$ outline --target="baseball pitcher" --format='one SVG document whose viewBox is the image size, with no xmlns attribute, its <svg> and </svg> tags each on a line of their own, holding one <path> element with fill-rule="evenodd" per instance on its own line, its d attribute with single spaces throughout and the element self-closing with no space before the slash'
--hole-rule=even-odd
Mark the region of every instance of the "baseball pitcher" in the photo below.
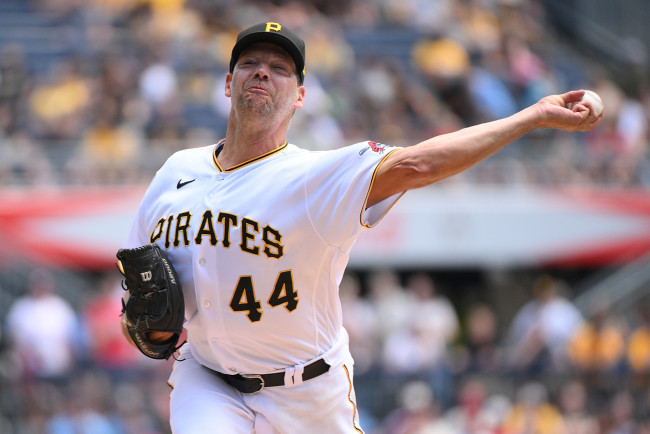
<svg viewBox="0 0 650 434">
<path fill-rule="evenodd" d="M 123 324 L 126 334 L 148 357 L 167 358 L 179 347 L 169 380 L 171 425 L 173 433 L 362 433 L 353 384 L 353 366 L 337 291 L 351 250 L 360 234 L 376 225 L 407 190 L 424 186 L 465 170 L 531 130 L 541 127 L 583 132 L 595 128 L 602 120 L 588 103 L 577 103 L 585 92 L 581 90 L 550 96 L 510 117 L 434 138 L 410 147 L 397 148 L 369 141 L 322 152 L 307 151 L 285 140 L 291 117 L 304 104 L 305 45 L 303 40 L 281 23 L 267 22 L 242 30 L 234 46 L 223 92 L 231 99 L 231 110 L 225 138 L 215 145 L 176 152 L 158 171 L 145 194 L 125 244 L 118 255 L 127 286 Z M 182 327 L 187 331 L 187 342 L 178 341 Z"/>
</svg>

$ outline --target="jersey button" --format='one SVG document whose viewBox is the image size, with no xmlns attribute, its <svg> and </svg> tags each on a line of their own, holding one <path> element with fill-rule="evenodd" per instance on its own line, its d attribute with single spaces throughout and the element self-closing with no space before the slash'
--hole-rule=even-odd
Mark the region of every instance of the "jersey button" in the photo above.
<svg viewBox="0 0 650 434">
<path fill-rule="evenodd" d="M 202 304 L 204 308 L 209 308 L 210 306 L 211 305 L 209 300 L 204 300 Z"/>
<path fill-rule="evenodd" d="M 204 258 L 200 258 L 198 262 L 200 266 L 205 266 L 206 262 L 206 259 Z"/>
</svg>

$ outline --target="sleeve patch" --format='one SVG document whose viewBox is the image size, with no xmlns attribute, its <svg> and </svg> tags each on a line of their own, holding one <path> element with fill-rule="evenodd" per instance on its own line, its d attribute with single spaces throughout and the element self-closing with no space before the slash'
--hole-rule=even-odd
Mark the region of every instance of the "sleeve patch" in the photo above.
<svg viewBox="0 0 650 434">
<path fill-rule="evenodd" d="M 367 146 L 362 148 L 359 152 L 359 156 L 363 156 L 366 152 L 371 151 L 374 153 L 381 155 L 393 149 L 393 147 L 386 145 L 373 141 L 368 141 Z"/>
</svg>

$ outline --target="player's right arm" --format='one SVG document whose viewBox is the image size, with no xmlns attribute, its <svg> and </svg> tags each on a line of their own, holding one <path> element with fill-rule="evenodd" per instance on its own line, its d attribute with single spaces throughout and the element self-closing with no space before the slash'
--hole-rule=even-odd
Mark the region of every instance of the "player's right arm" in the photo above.
<svg viewBox="0 0 650 434">
<path fill-rule="evenodd" d="M 367 208 L 395 194 L 405 191 L 426 186 L 464 171 L 498 151 L 516 139 L 537 128 L 552 128 L 567 131 L 588 131 L 593 129 L 603 120 L 603 113 L 597 116 L 587 107 L 576 105 L 572 109 L 566 108 L 570 104 L 579 101 L 584 93 L 583 89 L 559 95 L 547 96 L 535 104 L 509 117 L 459 130 L 455 132 L 434 137 L 411 147 L 406 147 L 392 153 L 378 168 L 367 202 Z"/>
</svg>

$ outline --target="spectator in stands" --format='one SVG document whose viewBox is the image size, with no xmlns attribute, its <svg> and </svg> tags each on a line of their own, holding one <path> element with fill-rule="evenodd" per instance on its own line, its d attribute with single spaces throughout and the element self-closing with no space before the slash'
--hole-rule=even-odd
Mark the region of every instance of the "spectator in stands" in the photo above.
<svg viewBox="0 0 650 434">
<path fill-rule="evenodd" d="M 474 64 L 468 77 L 468 86 L 473 106 L 475 105 L 478 119 L 482 121 L 489 121 L 508 116 L 517 111 L 518 107 L 516 102 L 508 86 L 499 75 L 497 71 L 491 71 L 490 69 L 496 62 L 491 61 L 490 56 L 495 55 L 492 53 L 487 53 L 484 55 L 475 55 L 475 59 Z"/>
<path fill-rule="evenodd" d="M 449 350 L 452 343 L 458 336 L 459 328 L 458 317 L 454 307 L 446 296 L 439 292 L 432 276 L 424 272 L 412 273 L 406 278 L 405 287 L 406 292 L 413 295 L 414 299 L 406 329 L 397 329 L 387 337 L 384 350 L 387 355 L 386 363 L 388 367 L 396 368 L 403 372 L 415 372 L 430 385 L 437 400 L 445 407 L 450 405 L 453 398 L 453 380 L 451 372 Z M 411 358 L 410 363 L 405 360 Z"/>
<path fill-rule="evenodd" d="M 89 83 L 82 73 L 80 61 L 74 59 L 65 59 L 57 63 L 43 82 L 37 83 L 30 97 L 29 106 L 32 114 L 31 126 L 36 136 L 42 139 L 56 141 L 62 141 L 78 139 L 81 135 L 85 124 L 85 112 L 91 103 Z"/>
<path fill-rule="evenodd" d="M 646 376 L 650 377 L 650 308 L 645 304 L 641 304 L 638 309 L 638 324 L 631 332 L 628 338 L 627 343 L 626 354 L 627 362 L 632 371 L 642 376 Z"/>
<path fill-rule="evenodd" d="M 134 364 L 137 360 L 142 360 L 138 351 L 123 338 L 120 325 L 120 316 L 122 309 L 122 298 L 123 292 L 118 275 L 111 273 L 103 277 L 99 284 L 99 289 L 96 295 L 90 299 L 82 309 L 81 315 L 86 336 L 87 355 L 92 365 L 103 369 L 117 379 L 128 377 L 133 368 Z"/>
<path fill-rule="evenodd" d="M 589 413 L 588 402 L 587 389 L 581 381 L 577 380 L 573 380 L 562 385 L 559 395 L 559 409 L 563 415 L 565 431 L 568 434 L 594 434 L 600 431 L 597 417 Z"/>
<path fill-rule="evenodd" d="M 49 421 L 58 406 L 65 402 L 65 397 L 62 389 L 62 385 L 56 385 L 51 382 L 43 381 L 30 382 L 28 386 L 18 387 L 12 388 L 10 393 L 12 404 L 11 411 L 7 413 L 11 416 L 11 424 L 13 428 L 10 428 L 9 433 L 50 433 L 48 426 Z"/>
<path fill-rule="evenodd" d="M 628 332 L 628 327 L 620 317 L 612 311 L 611 301 L 604 299 L 598 299 L 593 305 L 589 316 L 583 324 L 576 330 L 569 343 L 569 357 L 572 364 L 580 374 L 592 377 L 602 377 L 598 383 L 602 384 L 606 381 L 612 387 L 616 387 L 615 377 L 623 373 L 625 358 L 625 343 Z"/>
<path fill-rule="evenodd" d="M 650 321 L 650 308 L 647 303 L 639 303 L 637 317 L 638 322 L 631 332 L 628 337 L 625 357 L 627 361 L 630 389 L 634 399 L 637 410 L 637 415 L 648 420 L 648 428 L 650 428 Z"/>
<path fill-rule="evenodd" d="M 638 180 L 634 177 L 639 170 L 639 164 L 650 149 L 650 121 L 649 110 L 645 107 L 636 95 L 626 95 L 618 112 L 616 129 L 622 145 L 617 154 L 617 162 L 615 166 L 616 170 L 614 174 L 616 183 L 623 186 L 630 185 L 634 185 Z"/>
<path fill-rule="evenodd" d="M 498 372 L 501 367 L 501 350 L 499 346 L 498 326 L 495 312 L 489 305 L 482 303 L 471 305 L 467 311 L 465 333 L 456 352 L 457 358 L 453 366 L 454 370 L 459 374 L 486 374 Z"/>
<path fill-rule="evenodd" d="M 118 102 L 113 98 L 105 98 L 101 107 L 97 107 L 92 124 L 85 132 L 81 141 L 82 150 L 79 161 L 74 162 L 74 172 L 84 177 L 88 183 L 98 182 L 102 184 L 117 184 L 125 182 L 134 181 L 132 174 L 137 171 L 128 169 L 133 169 L 133 163 L 139 155 L 141 144 L 137 133 L 125 123 L 121 122 Z"/>
<path fill-rule="evenodd" d="M 441 424 L 447 427 L 445 433 L 489 433 L 496 432 L 499 428 L 499 420 L 494 417 L 490 410 L 486 405 L 489 392 L 486 386 L 482 381 L 475 379 L 471 379 L 466 381 L 459 387 L 457 404 L 444 413 Z"/>
<path fill-rule="evenodd" d="M 515 402 L 505 419 L 502 431 L 505 434 L 535 433 L 538 434 L 570 434 L 564 430 L 563 418 L 557 407 L 550 402 L 547 388 L 542 383 L 532 382 L 527 382 L 520 387 L 517 391 Z"/>
<path fill-rule="evenodd" d="M 47 269 L 37 268 L 30 273 L 27 282 L 26 294 L 17 299 L 8 310 L 6 322 L 6 332 L 13 349 L 22 361 L 25 377 L 33 377 L 58 380 L 68 375 L 75 366 L 77 360 L 80 340 L 80 329 L 77 315 L 70 303 L 56 293 L 57 282 L 54 275 Z"/>
<path fill-rule="evenodd" d="M 0 148 L 0 183 L 3 185 L 48 186 L 56 185 L 60 180 L 54 170 L 51 160 L 49 159 L 40 143 L 30 138 L 25 132 L 19 131 L 14 134 L 10 137 L 4 139 Z"/>
<path fill-rule="evenodd" d="M 413 434 L 426 433 L 428 428 L 436 422 L 440 416 L 441 412 L 441 408 L 429 386 L 425 382 L 417 381 L 412 381 L 403 385 L 399 390 L 397 407 L 389 413 L 383 421 L 382 428 L 379 432 L 381 434 Z"/>
<path fill-rule="evenodd" d="M 26 62 L 24 49 L 22 45 L 17 43 L 12 44 L 10 43 L 3 46 L 0 52 L 0 137 L 6 137 L 18 132 L 25 128 L 24 121 L 24 111 L 22 106 L 32 78 L 29 73 Z"/>
<path fill-rule="evenodd" d="M 313 150 L 325 150 L 336 149 L 338 143 L 342 143 L 344 139 L 343 128 L 338 120 L 346 116 L 340 112 L 335 118 L 332 114 L 333 97 L 326 92 L 321 81 L 316 76 L 308 75 L 305 79 L 306 86 L 309 86 L 311 101 L 305 105 L 301 111 L 296 113 L 292 121 L 292 131 L 289 133 L 288 140 L 293 143 L 305 142 L 311 144 Z M 230 100 L 224 97 L 228 102 L 229 107 Z"/>
<path fill-rule="evenodd" d="M 379 335 L 379 326 L 381 319 L 367 298 L 361 296 L 361 288 L 359 278 L 351 272 L 347 272 L 343 277 L 339 287 L 341 301 L 343 324 L 350 337 L 350 349 L 355 359 L 355 373 L 361 374 L 371 368 L 376 368 L 379 363 L 380 344 Z"/>
<path fill-rule="evenodd" d="M 613 395 L 606 410 L 603 415 L 601 423 L 601 431 L 610 434 L 637 434 L 637 424 L 634 418 L 634 403 L 631 395 L 627 390 L 623 390 Z"/>
<path fill-rule="evenodd" d="M 378 270 L 371 273 L 368 279 L 368 297 L 371 304 L 380 319 L 380 339 L 385 340 L 387 336 L 395 330 L 404 328 L 408 322 L 415 302 L 414 295 L 405 290 L 401 283 L 398 274 L 392 270 Z"/>
<path fill-rule="evenodd" d="M 561 292 L 561 282 L 545 274 L 538 277 L 533 284 L 533 299 L 526 303 L 517 313 L 511 325 L 507 344 L 509 355 L 509 362 L 512 368 L 523 373 L 548 372 L 552 370 L 563 371 L 567 369 L 568 361 L 568 343 L 578 328 L 583 322 L 582 314 Z"/>
<path fill-rule="evenodd" d="M 51 403 L 53 410 L 48 422 L 45 432 L 56 434 L 78 433 L 83 434 L 120 434 L 119 425 L 112 418 L 113 409 L 111 403 L 113 389 L 107 378 L 100 372 L 78 372 L 62 389 L 64 399 L 60 399 Z"/>
<path fill-rule="evenodd" d="M 126 434 L 156 434 L 166 432 L 165 430 L 160 429 L 158 421 L 152 412 L 152 408 L 153 403 L 149 402 L 148 396 L 139 383 L 124 382 L 116 385 L 114 396 L 116 412 L 116 425 L 121 429 L 115 433 Z"/>
<path fill-rule="evenodd" d="M 639 183 L 647 185 L 647 173 L 644 173 L 644 166 L 647 170 L 647 152 L 650 130 L 648 109 L 644 108 L 641 94 L 637 95 L 627 95 L 617 84 L 603 76 L 596 80 L 593 87 L 612 109 L 612 115 L 605 120 L 597 132 L 592 132 L 585 136 L 583 152 L 587 154 L 587 158 L 581 163 L 591 182 L 596 185 L 610 185 L 623 187 Z"/>
<path fill-rule="evenodd" d="M 474 105 L 471 102 L 467 80 L 471 64 L 470 56 L 465 46 L 451 37 L 437 37 L 433 38 L 424 38 L 415 44 L 412 51 L 412 59 L 420 74 L 424 77 L 432 92 L 440 97 L 441 101 L 458 117 L 462 120 L 465 125 L 474 123 L 478 120 Z"/>
<path fill-rule="evenodd" d="M 438 291 L 433 277 L 426 273 L 420 272 L 409 275 L 406 280 L 405 290 L 416 296 L 410 319 L 417 324 L 417 328 L 423 331 L 429 344 L 428 349 L 435 360 L 441 361 L 445 358 L 449 345 L 458 337 L 459 327 L 459 320 L 455 309 L 447 297 Z"/>
</svg>

